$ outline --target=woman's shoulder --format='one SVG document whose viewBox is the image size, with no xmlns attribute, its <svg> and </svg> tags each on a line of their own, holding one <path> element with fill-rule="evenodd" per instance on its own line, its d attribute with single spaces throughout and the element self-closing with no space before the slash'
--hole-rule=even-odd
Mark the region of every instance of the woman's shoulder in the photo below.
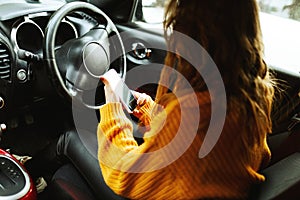
<svg viewBox="0 0 300 200">
<path fill-rule="evenodd" d="M 175 107 L 179 106 L 182 108 L 190 108 L 209 105 L 211 104 L 211 97 L 208 91 L 199 92 L 195 92 L 183 91 L 182 92 L 174 93 L 169 93 L 164 95 L 158 102 L 158 103 L 164 107 Z"/>
</svg>

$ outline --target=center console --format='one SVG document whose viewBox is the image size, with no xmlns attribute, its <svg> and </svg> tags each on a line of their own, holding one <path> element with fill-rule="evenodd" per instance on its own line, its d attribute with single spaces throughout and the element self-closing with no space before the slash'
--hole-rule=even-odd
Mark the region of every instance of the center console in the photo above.
<svg viewBox="0 0 300 200">
<path fill-rule="evenodd" d="M 21 199 L 22 200 L 37 200 L 37 195 L 35 186 L 32 180 L 23 165 L 9 153 L 1 149 L 0 150 L 0 199 L 3 200 Z"/>
</svg>

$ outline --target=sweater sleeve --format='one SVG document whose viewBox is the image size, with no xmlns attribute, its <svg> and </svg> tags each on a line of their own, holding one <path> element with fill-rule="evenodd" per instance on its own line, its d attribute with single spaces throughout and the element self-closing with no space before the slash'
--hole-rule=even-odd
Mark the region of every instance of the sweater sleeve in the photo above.
<svg viewBox="0 0 300 200">
<path fill-rule="evenodd" d="M 145 103 L 144 105 L 140 106 L 138 105 L 136 108 L 136 110 L 138 110 L 140 114 L 139 119 L 142 125 L 145 126 L 149 126 L 151 121 L 151 119 L 153 116 L 153 111 L 156 106 L 158 106 L 158 104 L 156 104 L 151 98 L 151 100 Z"/>
<path fill-rule="evenodd" d="M 174 120 L 178 120 L 178 117 L 171 117 L 172 121 L 163 123 L 166 117 L 165 112 L 163 112 L 153 118 L 153 124 L 156 124 L 147 135 L 147 137 L 142 145 L 138 146 L 133 137 L 132 130 L 132 125 L 124 113 L 120 104 L 118 103 L 111 103 L 104 106 L 100 109 L 101 120 L 98 126 L 98 130 L 97 134 L 98 140 L 98 159 L 105 182 L 116 194 L 133 199 L 150 198 L 154 196 L 165 197 L 172 197 L 172 195 L 177 195 L 175 191 L 169 191 L 167 186 L 172 184 L 174 177 L 170 172 L 165 169 L 155 170 L 156 166 L 162 164 L 163 160 L 160 158 L 149 156 L 149 153 L 154 152 L 169 142 L 173 138 L 173 134 L 169 133 L 176 133 L 176 127 L 172 126 Z M 159 191 L 152 190 L 155 185 L 163 188 Z M 164 123 L 163 130 L 159 124 Z"/>
<path fill-rule="evenodd" d="M 103 134 L 104 134 L 108 141 L 125 151 L 129 151 L 133 149 L 138 146 L 133 136 L 133 129 L 132 124 L 125 114 L 120 103 L 109 103 L 100 108 L 100 112 L 101 120 L 99 124 L 98 131 L 98 133 L 100 129 Z"/>
</svg>

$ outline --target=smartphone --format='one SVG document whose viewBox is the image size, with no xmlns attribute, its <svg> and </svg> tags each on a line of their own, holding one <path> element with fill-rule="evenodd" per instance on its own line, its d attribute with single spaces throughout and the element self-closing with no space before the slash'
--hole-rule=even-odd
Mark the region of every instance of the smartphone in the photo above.
<svg viewBox="0 0 300 200">
<path fill-rule="evenodd" d="M 132 90 L 130 90 L 123 80 L 122 80 L 120 76 L 114 69 L 110 69 L 110 70 L 106 72 L 103 76 L 110 84 L 115 94 L 119 97 L 120 101 L 125 109 L 128 113 L 132 113 L 135 108 L 137 105 L 137 101 L 134 96 Z"/>
</svg>

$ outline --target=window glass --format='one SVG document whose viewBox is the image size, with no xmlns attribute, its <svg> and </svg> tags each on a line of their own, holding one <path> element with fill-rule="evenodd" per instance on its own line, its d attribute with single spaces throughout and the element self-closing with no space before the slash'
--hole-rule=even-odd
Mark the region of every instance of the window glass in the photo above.
<svg viewBox="0 0 300 200">
<path fill-rule="evenodd" d="M 299 37 L 300 33 L 300 0 L 258 0 L 261 12 L 260 15 L 260 19 L 262 31 L 265 50 L 265 59 L 269 66 L 276 68 L 281 68 L 281 69 L 295 73 L 299 73 L 300 69 L 299 50 L 300 52 L 300 41 Z"/>
<path fill-rule="evenodd" d="M 262 12 L 267 13 L 278 16 L 286 18 L 288 18 L 300 21 L 300 0 L 258 0 L 260 8 Z"/>
<path fill-rule="evenodd" d="M 167 1 L 168 0 L 140 0 L 140 1 L 142 8 L 143 16 L 143 20 L 148 23 L 153 24 L 161 23 L 163 19 L 164 10 L 164 6 Z"/>
<path fill-rule="evenodd" d="M 260 18 L 265 49 L 265 59 L 268 64 L 273 67 L 280 68 L 298 73 L 300 70 L 300 62 L 299 58 L 300 46 L 300 0 L 257 0 L 260 8 Z M 161 27 L 161 23 L 163 20 L 164 9 L 165 3 L 169 0 L 139 0 L 139 5 L 140 11 L 136 20 L 152 26 L 156 24 Z"/>
<path fill-rule="evenodd" d="M 300 0 L 258 0 L 261 11 L 262 12 L 282 17 L 300 21 Z M 167 1 L 168 0 L 140 0 L 141 8 L 142 6 L 143 17 L 144 21 L 148 23 L 161 23 L 163 18 L 164 8 L 164 6 Z"/>
</svg>

